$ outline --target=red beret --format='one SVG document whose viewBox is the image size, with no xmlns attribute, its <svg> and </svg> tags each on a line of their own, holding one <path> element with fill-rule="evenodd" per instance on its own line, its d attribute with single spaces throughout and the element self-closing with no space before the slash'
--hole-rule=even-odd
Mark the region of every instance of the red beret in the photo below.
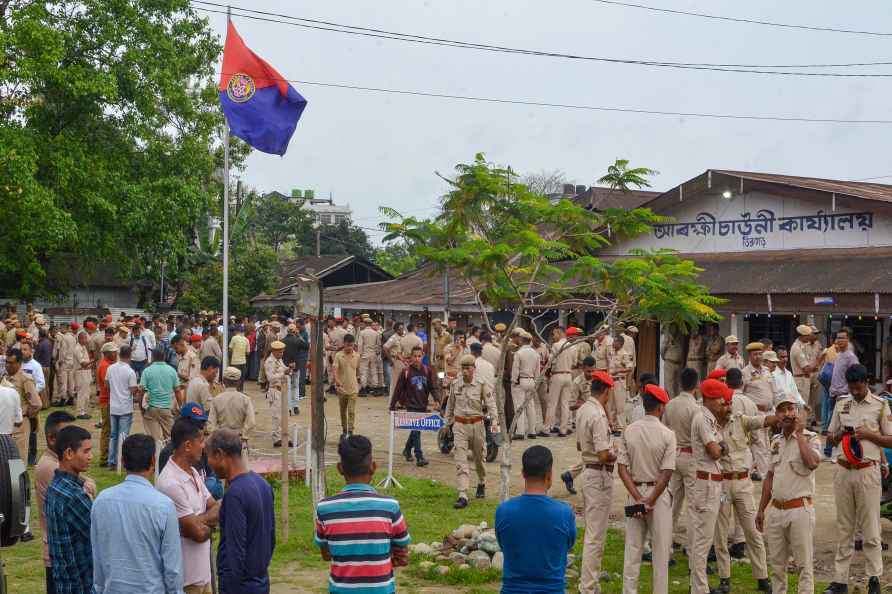
<svg viewBox="0 0 892 594">
<path fill-rule="evenodd" d="M 197 334 L 192 334 L 190 341 L 194 343 L 203 341 L 201 336 Z"/>
<path fill-rule="evenodd" d="M 655 384 L 647 384 L 644 389 L 644 392 L 652 396 L 664 404 L 669 402 L 669 395 L 664 389 L 659 386 Z"/>
<path fill-rule="evenodd" d="M 607 373 L 603 371 L 595 371 L 592 375 L 592 380 L 597 380 L 605 384 L 611 388 L 614 384 L 614 379 Z"/>
<path fill-rule="evenodd" d="M 88 329 L 94 329 L 96 328 L 96 324 L 92 321 L 88 321 L 83 325 Z"/>
<path fill-rule="evenodd" d="M 709 379 L 720 379 L 725 378 L 727 374 L 727 370 L 722 368 L 717 368 L 706 377 Z"/>
<path fill-rule="evenodd" d="M 733 390 L 724 383 L 716 379 L 706 379 L 700 385 L 700 390 L 703 398 L 715 399 L 720 398 L 730 401 L 733 395 Z"/>
<path fill-rule="evenodd" d="M 14 334 L 18 337 L 27 337 L 28 335 L 27 331 L 23 330 L 19 330 Z"/>
<path fill-rule="evenodd" d="M 69 325 L 72 330 L 76 330 L 80 329 L 80 324 L 77 323 L 77 322 L 73 322 Z"/>
<path fill-rule="evenodd" d="M 566 336 L 570 337 L 574 336 L 578 333 L 578 329 L 575 327 L 569 327 L 566 331 Z"/>
</svg>

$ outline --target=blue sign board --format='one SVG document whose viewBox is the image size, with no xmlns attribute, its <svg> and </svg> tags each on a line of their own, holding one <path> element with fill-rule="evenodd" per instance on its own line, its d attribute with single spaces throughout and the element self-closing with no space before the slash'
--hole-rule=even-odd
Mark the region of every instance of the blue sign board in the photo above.
<svg viewBox="0 0 892 594">
<path fill-rule="evenodd" d="M 429 431 L 439 431 L 445 424 L 445 420 L 439 415 L 435 413 L 422 413 L 402 411 L 396 411 L 393 417 L 394 429 Z"/>
</svg>

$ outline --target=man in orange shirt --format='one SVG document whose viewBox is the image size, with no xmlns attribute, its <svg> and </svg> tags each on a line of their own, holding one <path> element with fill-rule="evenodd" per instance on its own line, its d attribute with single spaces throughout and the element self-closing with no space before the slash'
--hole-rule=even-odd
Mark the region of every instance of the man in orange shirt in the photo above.
<svg viewBox="0 0 892 594">
<path fill-rule="evenodd" d="M 102 424 L 100 442 L 100 465 L 105 467 L 108 463 L 108 459 L 110 435 L 110 391 L 109 386 L 106 380 L 106 373 L 109 367 L 117 361 L 118 348 L 115 342 L 107 342 L 102 345 L 100 350 L 102 357 L 97 367 L 97 382 L 99 389 L 99 395 L 98 402 L 100 410 Z"/>
</svg>

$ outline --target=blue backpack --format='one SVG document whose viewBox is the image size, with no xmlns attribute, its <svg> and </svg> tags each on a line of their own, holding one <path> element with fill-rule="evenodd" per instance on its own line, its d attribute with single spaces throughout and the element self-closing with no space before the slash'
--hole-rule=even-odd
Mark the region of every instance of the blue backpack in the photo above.
<svg viewBox="0 0 892 594">
<path fill-rule="evenodd" d="M 832 379 L 833 371 L 833 363 L 828 362 L 823 365 L 818 378 L 819 383 L 827 390 L 829 391 Z"/>
</svg>

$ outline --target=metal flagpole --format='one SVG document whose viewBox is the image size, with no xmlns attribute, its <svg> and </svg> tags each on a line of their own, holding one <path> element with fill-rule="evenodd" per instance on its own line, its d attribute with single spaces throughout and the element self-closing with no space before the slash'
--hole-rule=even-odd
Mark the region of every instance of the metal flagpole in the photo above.
<svg viewBox="0 0 892 594">
<path fill-rule="evenodd" d="M 229 142 L 230 130 L 228 122 L 224 116 L 225 124 L 223 144 L 224 148 L 224 185 L 223 208 L 223 295 L 222 299 L 223 335 L 222 353 L 223 357 L 221 373 L 228 365 L 228 332 L 229 318 L 228 295 L 229 273 L 229 203 L 230 165 Z M 227 25 L 231 19 L 231 9 L 227 5 Z"/>
</svg>

